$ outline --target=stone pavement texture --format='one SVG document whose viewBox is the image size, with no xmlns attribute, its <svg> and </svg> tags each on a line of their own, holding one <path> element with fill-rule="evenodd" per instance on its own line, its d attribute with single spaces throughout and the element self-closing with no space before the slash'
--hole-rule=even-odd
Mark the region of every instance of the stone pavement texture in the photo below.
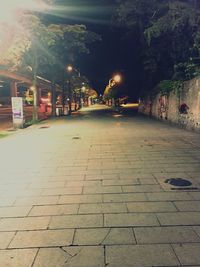
<svg viewBox="0 0 200 267">
<path fill-rule="evenodd" d="M 1 168 L 0 177 L 0 267 L 101 267 L 200 266 L 200 136 L 144 117 L 127 113 L 117 113 L 103 106 L 93 106 L 69 117 L 55 119 L 26 129 L 6 138 L 0 140 L 0 164 Z M 188 179 L 193 183 L 191 187 L 182 190 L 164 182 L 170 178 L 183 178 Z"/>
</svg>

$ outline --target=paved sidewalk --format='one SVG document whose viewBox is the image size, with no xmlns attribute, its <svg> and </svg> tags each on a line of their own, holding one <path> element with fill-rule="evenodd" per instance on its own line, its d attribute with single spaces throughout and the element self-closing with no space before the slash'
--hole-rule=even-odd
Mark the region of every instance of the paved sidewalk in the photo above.
<svg viewBox="0 0 200 267">
<path fill-rule="evenodd" d="M 131 117 L 113 112 L 108 109 L 101 111 L 102 107 L 94 106 L 70 117 L 45 122 L 0 140 L 0 164 L 1 168 L 0 177 L 0 267 L 107 267 L 180 266 L 200 266 L 200 135 L 181 130 L 159 122 L 136 116 Z M 184 178 L 189 180 L 193 183 L 190 189 L 180 190 L 164 181 L 169 178 Z"/>
</svg>

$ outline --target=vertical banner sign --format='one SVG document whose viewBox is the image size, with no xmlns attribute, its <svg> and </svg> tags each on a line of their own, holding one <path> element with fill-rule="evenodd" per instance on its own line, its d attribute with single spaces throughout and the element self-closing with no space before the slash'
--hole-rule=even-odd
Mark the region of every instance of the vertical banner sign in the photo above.
<svg viewBox="0 0 200 267">
<path fill-rule="evenodd" d="M 24 119 L 23 110 L 23 102 L 22 97 L 12 97 L 12 108 L 13 124 L 14 128 L 23 128 Z"/>
</svg>

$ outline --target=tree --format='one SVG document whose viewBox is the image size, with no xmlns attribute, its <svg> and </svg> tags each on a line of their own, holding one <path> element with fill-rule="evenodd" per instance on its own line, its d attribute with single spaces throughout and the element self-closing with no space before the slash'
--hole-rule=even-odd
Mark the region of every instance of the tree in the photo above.
<svg viewBox="0 0 200 267">
<path fill-rule="evenodd" d="M 151 90 L 162 80 L 174 79 L 178 77 L 177 72 L 177 65 L 181 64 L 185 66 L 185 75 L 181 78 L 184 80 L 193 77 L 199 73 L 197 64 L 194 62 L 193 58 L 199 56 L 199 38 L 200 26 L 199 22 L 200 8 L 200 3 L 192 0 L 168 0 L 164 1 L 156 0 L 130 0 L 122 1 L 120 0 L 117 10 L 117 21 L 128 29 L 134 38 L 133 33 L 134 33 L 133 29 L 137 29 L 140 37 L 138 40 L 141 50 L 140 56 L 143 66 L 141 74 L 143 82 L 142 87 L 144 91 L 147 87 Z"/>
<path fill-rule="evenodd" d="M 1 29 L 6 26 L 9 30 L 4 36 L 4 43 L 0 45 L 1 53 L 1 59 L 0 64 L 8 68 L 12 71 L 27 69 L 27 67 L 32 71 L 31 76 L 32 76 L 33 84 L 32 88 L 34 93 L 34 101 L 33 120 L 36 121 L 37 119 L 37 79 L 37 75 L 39 63 L 38 60 L 39 56 L 42 52 L 46 51 L 46 48 L 54 42 L 54 36 L 48 29 L 41 21 L 37 15 L 38 14 L 33 12 L 28 8 L 31 7 L 31 3 L 27 2 L 27 9 L 25 2 L 25 7 L 16 2 L 12 8 L 8 8 L 8 15 L 12 15 L 11 19 L 1 24 L 0 23 Z"/>
<path fill-rule="evenodd" d="M 75 66 L 75 62 L 79 55 L 83 53 L 89 53 L 88 44 L 98 41 L 102 38 L 98 35 L 93 32 L 87 31 L 86 26 L 82 25 L 68 25 L 62 24 L 58 25 L 52 24 L 47 27 L 51 31 L 56 35 L 56 41 L 49 49 L 49 53 L 51 56 L 50 60 L 51 64 L 48 65 L 53 69 L 50 71 L 52 80 L 52 78 L 63 87 L 63 95 L 65 95 L 66 87 L 66 82 L 70 80 L 70 85 L 68 87 L 68 94 L 70 99 L 70 103 L 71 103 L 73 92 L 70 91 L 74 89 L 74 83 L 76 79 L 79 83 L 79 77 L 73 75 L 72 80 L 68 75 L 66 70 L 66 66 L 70 63 Z M 46 75 L 48 76 L 48 72 Z"/>
<path fill-rule="evenodd" d="M 34 105 L 33 120 L 37 120 L 37 75 L 43 76 L 51 80 L 52 84 L 52 88 L 54 88 L 55 83 L 59 83 L 65 90 L 67 77 L 66 72 L 66 65 L 70 62 L 74 62 L 81 53 L 89 53 L 88 44 L 101 39 L 100 36 L 92 32 L 88 31 L 84 25 L 75 25 L 53 24 L 48 25 L 43 23 L 38 13 L 22 12 L 17 24 L 11 27 L 12 31 L 8 34 L 4 46 L 1 47 L 1 51 L 4 55 L 1 59 L 1 63 L 13 70 L 19 70 L 27 73 L 27 66 L 29 70 L 29 75 L 31 75 L 33 80 L 34 99 Z M 55 93 L 52 89 L 53 95 Z"/>
</svg>

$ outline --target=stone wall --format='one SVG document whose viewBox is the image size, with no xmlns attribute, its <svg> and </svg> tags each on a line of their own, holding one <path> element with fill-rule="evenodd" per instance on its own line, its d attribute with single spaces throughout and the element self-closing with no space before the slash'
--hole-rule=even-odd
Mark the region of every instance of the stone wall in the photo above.
<svg viewBox="0 0 200 267">
<path fill-rule="evenodd" d="M 178 124 L 180 126 L 188 129 L 193 130 L 200 132 L 200 77 L 184 83 L 183 89 L 180 94 L 172 92 L 168 95 L 163 95 L 159 94 L 152 100 L 149 98 L 145 98 L 147 99 L 141 101 L 139 107 L 139 112 L 162 120 L 167 121 Z"/>
</svg>

